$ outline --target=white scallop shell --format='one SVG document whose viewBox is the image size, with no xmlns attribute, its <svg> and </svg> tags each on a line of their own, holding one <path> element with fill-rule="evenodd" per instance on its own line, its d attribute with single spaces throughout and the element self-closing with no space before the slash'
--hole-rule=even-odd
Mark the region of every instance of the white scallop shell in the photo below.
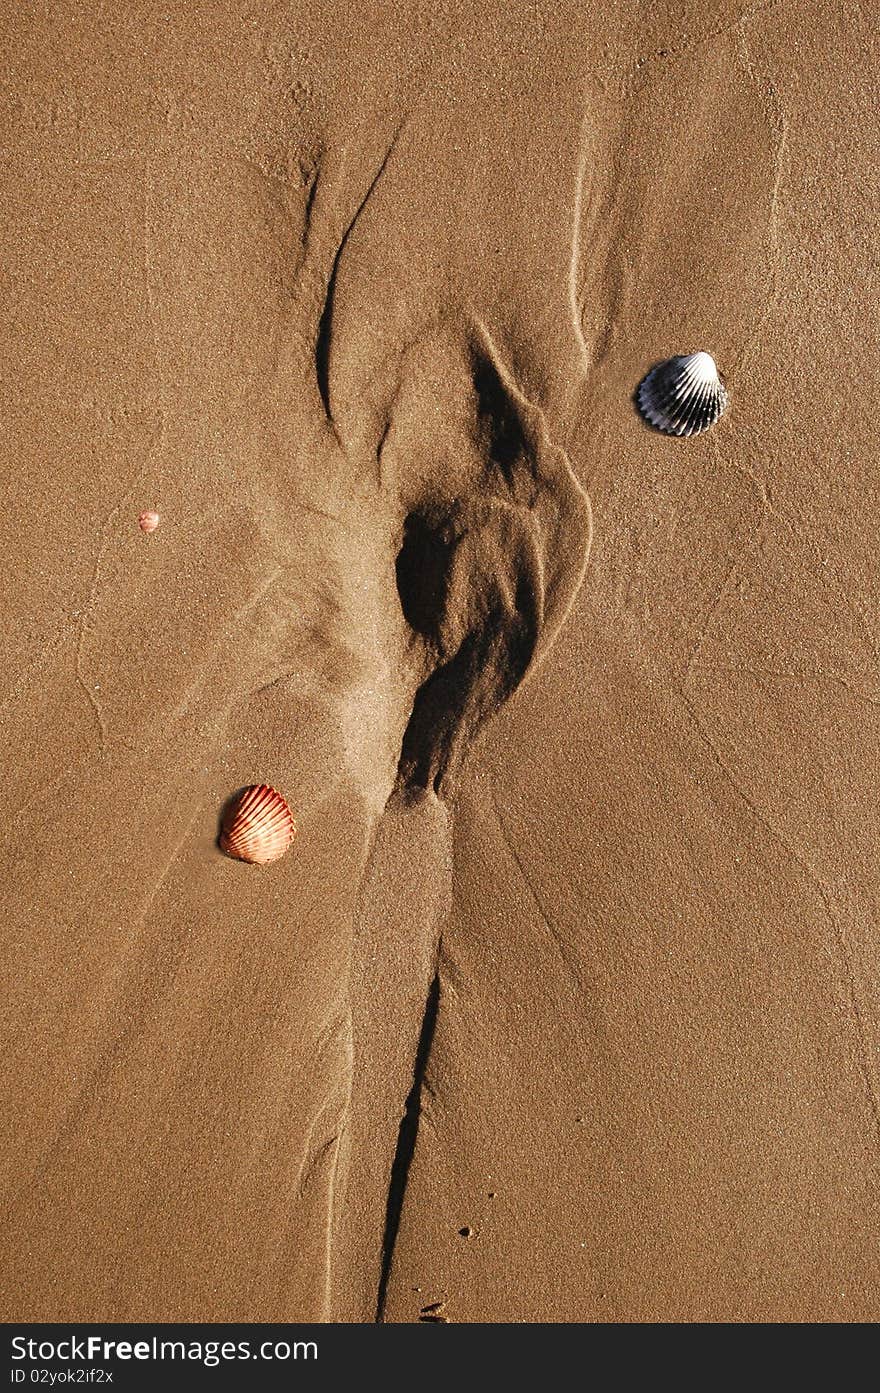
<svg viewBox="0 0 880 1393">
<path fill-rule="evenodd" d="M 642 416 L 653 426 L 665 433 L 680 436 L 689 436 L 705 430 L 719 419 L 728 405 L 728 395 L 713 358 L 707 351 L 673 357 L 652 368 L 643 379 L 637 390 L 637 403 Z"/>
</svg>

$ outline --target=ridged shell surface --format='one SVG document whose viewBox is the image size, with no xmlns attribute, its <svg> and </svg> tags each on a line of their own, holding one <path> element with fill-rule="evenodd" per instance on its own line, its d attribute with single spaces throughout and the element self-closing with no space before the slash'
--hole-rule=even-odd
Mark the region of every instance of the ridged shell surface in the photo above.
<svg viewBox="0 0 880 1393">
<path fill-rule="evenodd" d="M 296 829 L 290 807 L 282 795 L 270 786 L 262 784 L 247 788 L 237 797 L 225 815 L 220 840 L 220 847 L 228 856 L 253 864 L 264 865 L 279 859 L 288 849 L 295 835 Z"/>
<path fill-rule="evenodd" d="M 728 395 L 713 358 L 707 351 L 692 354 L 675 356 L 653 367 L 640 383 L 637 392 L 637 401 L 640 412 L 649 423 L 662 432 L 678 436 L 690 436 L 704 431 L 718 420 L 728 406 Z"/>
</svg>

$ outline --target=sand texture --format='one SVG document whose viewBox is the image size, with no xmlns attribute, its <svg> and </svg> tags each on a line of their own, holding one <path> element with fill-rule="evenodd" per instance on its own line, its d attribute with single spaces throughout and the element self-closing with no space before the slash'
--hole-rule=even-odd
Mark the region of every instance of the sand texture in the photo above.
<svg viewBox="0 0 880 1393">
<path fill-rule="evenodd" d="M 4 1086 L 2 1312 L 6 1320 L 859 1321 L 880 1319 L 880 1116 L 878 522 L 878 27 L 870 5 L 813 0 L 754 3 L 284 3 L 223 0 L 207 5 L 5 0 L 2 76 L 3 335 L 3 1042 Z M 705 435 L 677 441 L 645 428 L 631 397 L 652 362 L 699 348 L 714 353 L 730 390 L 731 410 Z M 225 858 L 216 844 L 223 805 L 241 787 L 266 781 L 289 798 L 299 833 L 285 858 L 262 869 Z"/>
</svg>

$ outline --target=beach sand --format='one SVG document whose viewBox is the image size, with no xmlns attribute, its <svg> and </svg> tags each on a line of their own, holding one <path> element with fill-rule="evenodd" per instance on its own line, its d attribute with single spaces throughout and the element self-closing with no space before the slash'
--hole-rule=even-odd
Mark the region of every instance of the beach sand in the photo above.
<svg viewBox="0 0 880 1393">
<path fill-rule="evenodd" d="M 743 4 L 536 3 L 126 5 L 7 3 L 3 76 L 4 335 L 3 1003 L 4 1087 L 2 1309 L 5 1320 L 856 1321 L 880 1318 L 880 976 L 878 972 L 878 345 L 876 27 L 868 7 L 809 0 Z M 644 427 L 631 396 L 652 362 L 698 348 L 714 353 L 730 389 L 730 412 L 707 434 L 678 441 Z M 266 781 L 289 798 L 299 833 L 285 859 L 262 869 L 225 858 L 216 845 L 222 807 L 238 788 Z"/>
</svg>

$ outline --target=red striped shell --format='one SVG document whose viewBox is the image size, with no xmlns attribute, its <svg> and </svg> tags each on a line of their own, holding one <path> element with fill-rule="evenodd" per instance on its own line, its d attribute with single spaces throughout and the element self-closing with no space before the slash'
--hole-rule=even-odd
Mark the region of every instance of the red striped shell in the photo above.
<svg viewBox="0 0 880 1393">
<path fill-rule="evenodd" d="M 153 532 L 158 528 L 161 519 L 157 512 L 150 510 L 146 510 L 141 512 L 138 518 L 138 525 L 143 532 L 149 534 Z"/>
<path fill-rule="evenodd" d="M 277 860 L 286 852 L 294 838 L 296 829 L 290 807 L 282 795 L 270 786 L 262 784 L 247 788 L 236 798 L 226 813 L 220 838 L 220 847 L 229 856 L 249 863 L 263 865 Z"/>
</svg>

